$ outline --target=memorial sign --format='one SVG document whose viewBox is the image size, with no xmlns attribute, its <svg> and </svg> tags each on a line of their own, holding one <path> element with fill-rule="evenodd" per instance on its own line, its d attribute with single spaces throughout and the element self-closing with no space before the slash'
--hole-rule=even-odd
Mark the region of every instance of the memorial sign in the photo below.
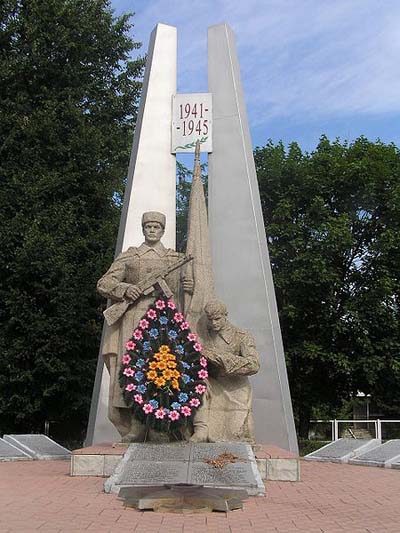
<svg viewBox="0 0 400 533">
<path fill-rule="evenodd" d="M 200 142 L 200 150 L 203 152 L 212 152 L 212 98 L 211 93 L 190 93 L 188 94 L 177 94 L 173 96 L 172 101 L 173 110 L 172 133 L 172 142 L 171 153 L 186 152 L 194 152 L 197 140 Z"/>
<path fill-rule="evenodd" d="M 28 454 L 1 438 L 0 439 L 0 461 L 28 460 L 33 459 Z"/>
<path fill-rule="evenodd" d="M 4 435 L 4 440 L 23 451 L 34 459 L 44 460 L 59 459 L 69 459 L 71 456 L 71 452 L 45 435 L 39 434 L 25 434 L 21 435 Z"/>
<path fill-rule="evenodd" d="M 255 458 L 251 446 L 243 443 L 222 443 L 201 443 L 149 444 L 143 443 L 130 445 L 128 450 L 112 476 L 105 482 L 105 492 L 118 492 L 122 488 L 130 487 L 157 486 L 186 484 L 210 488 L 239 489 L 246 490 L 249 495 L 265 494 L 265 489 L 258 471 Z M 232 461 L 222 462 L 218 459 L 224 456 L 230 456 Z M 141 459 L 147 456 L 147 460 Z"/>
</svg>

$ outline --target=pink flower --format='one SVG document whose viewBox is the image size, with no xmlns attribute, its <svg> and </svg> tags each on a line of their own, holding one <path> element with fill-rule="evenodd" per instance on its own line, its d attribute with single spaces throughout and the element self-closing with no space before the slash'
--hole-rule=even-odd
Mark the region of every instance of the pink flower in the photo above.
<svg viewBox="0 0 400 533">
<path fill-rule="evenodd" d="M 143 338 L 143 334 L 141 330 L 139 329 L 135 329 L 133 333 L 133 337 L 137 340 L 141 340 Z"/>
<path fill-rule="evenodd" d="M 129 340 L 126 344 L 126 349 L 131 351 L 135 349 L 136 345 L 133 341 Z"/>
<path fill-rule="evenodd" d="M 162 300 L 157 300 L 155 304 L 156 308 L 160 310 L 163 310 L 165 307 L 166 306 L 164 301 Z"/>
<path fill-rule="evenodd" d="M 203 369 L 202 368 L 199 372 L 198 370 L 198 377 L 201 379 L 206 379 L 208 377 L 208 373 L 207 370 Z"/>
<path fill-rule="evenodd" d="M 191 411 L 190 407 L 186 406 L 184 406 L 181 408 L 181 412 L 183 416 L 187 417 L 191 415 Z"/>
<path fill-rule="evenodd" d="M 169 300 L 167 303 L 169 309 L 174 310 L 176 309 L 176 306 L 172 300 Z"/>
<path fill-rule="evenodd" d="M 151 319 L 155 319 L 157 316 L 157 314 L 155 310 L 153 309 L 149 309 L 147 312 L 147 317 Z"/>
<path fill-rule="evenodd" d="M 126 365 L 131 361 L 131 358 L 129 354 L 124 354 L 122 358 L 122 363 Z"/>
<path fill-rule="evenodd" d="M 145 413 L 145 414 L 149 414 L 153 412 L 154 409 L 152 405 L 148 403 L 145 403 L 142 408 Z"/>
<path fill-rule="evenodd" d="M 155 410 L 155 417 L 158 419 L 163 419 L 165 417 L 166 413 L 164 409 L 162 408 Z"/>
<path fill-rule="evenodd" d="M 200 360 L 200 365 L 204 367 L 207 367 L 207 359 L 205 357 L 201 357 Z"/>
<path fill-rule="evenodd" d="M 195 391 L 199 394 L 202 394 L 206 392 L 207 389 L 205 385 L 201 384 L 199 384 L 195 387 Z"/>
<path fill-rule="evenodd" d="M 130 392 L 136 390 L 136 386 L 134 384 L 130 383 L 125 387 L 125 390 L 130 391 Z"/>
<path fill-rule="evenodd" d="M 202 345 L 198 342 L 196 342 L 193 347 L 195 351 L 200 352 L 202 351 Z"/>
<path fill-rule="evenodd" d="M 198 336 L 194 333 L 189 333 L 187 339 L 188 337 L 188 340 L 192 342 L 196 341 L 197 337 Z"/>
<path fill-rule="evenodd" d="M 129 377 L 133 376 L 135 375 L 135 371 L 130 367 L 128 367 L 124 369 L 123 374 Z"/>
<path fill-rule="evenodd" d="M 185 322 L 182 323 L 180 327 L 181 327 L 181 330 L 186 330 L 190 328 L 190 327 L 189 323 L 185 321 Z"/>
<path fill-rule="evenodd" d="M 184 317 L 182 313 L 178 312 L 174 314 L 173 319 L 174 321 L 178 323 L 183 321 L 184 319 Z"/>
<path fill-rule="evenodd" d="M 198 398 L 194 398 L 189 401 L 190 406 L 194 407 L 198 407 L 200 404 L 200 400 Z"/>
<path fill-rule="evenodd" d="M 149 322 L 145 319 L 143 319 L 139 321 L 139 326 L 143 329 L 147 329 L 149 326 Z"/>
<path fill-rule="evenodd" d="M 136 394 L 134 397 L 134 401 L 139 404 L 143 404 L 143 399 L 141 394 Z"/>
<path fill-rule="evenodd" d="M 170 412 L 168 416 L 170 419 L 170 420 L 174 421 L 179 419 L 180 418 L 180 414 L 176 411 L 174 410 Z"/>
</svg>

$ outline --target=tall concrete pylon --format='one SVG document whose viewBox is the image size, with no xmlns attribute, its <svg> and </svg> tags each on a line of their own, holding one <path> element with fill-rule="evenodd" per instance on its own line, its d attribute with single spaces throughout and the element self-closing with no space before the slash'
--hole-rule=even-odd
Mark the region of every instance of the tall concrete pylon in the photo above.
<svg viewBox="0 0 400 533">
<path fill-rule="evenodd" d="M 158 24 L 151 34 L 141 98 L 130 161 L 116 248 L 116 255 L 130 247 L 140 245 L 143 240 L 141 228 L 141 217 L 144 211 L 158 211 L 164 213 L 167 221 L 163 242 L 166 247 L 175 248 L 176 236 L 176 158 L 171 152 L 172 95 L 176 94 L 177 64 L 177 32 L 175 27 L 162 24 Z M 109 374 L 104 364 L 100 349 L 85 446 L 103 442 L 114 442 L 119 440 L 120 436 L 108 418 L 107 412 L 109 381 Z M 107 326 L 103 327 L 103 337 Z"/>
<path fill-rule="evenodd" d="M 256 442 L 274 444 L 297 453 L 298 449 L 274 288 L 265 232 L 245 103 L 242 87 L 234 35 L 229 26 L 222 24 L 208 28 L 208 81 L 213 100 L 213 152 L 209 157 L 209 224 L 216 294 L 227 304 L 232 322 L 253 333 L 261 359 L 261 371 L 252 379 Z"/>
</svg>

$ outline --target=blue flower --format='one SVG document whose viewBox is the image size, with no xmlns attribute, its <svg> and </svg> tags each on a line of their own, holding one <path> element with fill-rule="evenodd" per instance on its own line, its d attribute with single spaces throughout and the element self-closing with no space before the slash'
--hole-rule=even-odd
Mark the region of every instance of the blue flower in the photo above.
<svg viewBox="0 0 400 533">
<path fill-rule="evenodd" d="M 181 345 L 177 345 L 175 351 L 179 354 L 183 354 L 184 352 L 184 347 Z"/>
<path fill-rule="evenodd" d="M 135 379 L 138 383 L 139 382 L 143 379 L 144 375 L 145 374 L 141 371 L 137 371 L 135 375 Z"/>
<path fill-rule="evenodd" d="M 143 394 L 145 391 L 146 393 L 147 387 L 143 384 L 139 385 L 138 385 L 136 390 L 141 394 Z"/>
<path fill-rule="evenodd" d="M 138 368 L 142 368 L 145 364 L 145 360 L 141 358 L 140 358 L 136 361 L 136 365 Z"/>
<path fill-rule="evenodd" d="M 167 324 L 168 322 L 168 318 L 166 316 L 162 316 L 159 318 L 159 322 L 163 325 Z"/>
<path fill-rule="evenodd" d="M 167 415 L 170 411 L 170 409 L 166 408 L 164 410 Z"/>
<path fill-rule="evenodd" d="M 156 400 L 153 399 L 148 402 L 154 409 L 157 409 L 159 406 L 159 404 L 157 400 Z"/>
<path fill-rule="evenodd" d="M 143 350 L 146 351 L 147 351 L 151 350 L 151 346 L 150 341 L 144 341 L 143 344 Z"/>
<path fill-rule="evenodd" d="M 191 379 L 189 375 L 185 374 L 182 377 L 183 380 L 185 384 L 189 383 Z"/>
<path fill-rule="evenodd" d="M 187 394 L 183 392 L 181 392 L 178 397 L 179 401 L 183 403 L 188 401 L 188 394 Z"/>
<path fill-rule="evenodd" d="M 190 369 L 191 367 L 191 365 L 190 364 L 186 362 L 182 362 L 183 367 L 186 369 Z"/>
<path fill-rule="evenodd" d="M 172 338 L 172 339 L 176 339 L 176 338 L 178 335 L 176 331 L 172 330 L 171 329 L 168 333 L 168 336 Z"/>
<path fill-rule="evenodd" d="M 173 402 L 171 405 L 171 407 L 175 410 L 180 410 L 181 406 L 181 404 L 177 402 Z"/>
<path fill-rule="evenodd" d="M 154 338 L 157 338 L 159 333 L 158 329 L 157 328 L 153 328 L 149 330 L 149 335 Z"/>
</svg>

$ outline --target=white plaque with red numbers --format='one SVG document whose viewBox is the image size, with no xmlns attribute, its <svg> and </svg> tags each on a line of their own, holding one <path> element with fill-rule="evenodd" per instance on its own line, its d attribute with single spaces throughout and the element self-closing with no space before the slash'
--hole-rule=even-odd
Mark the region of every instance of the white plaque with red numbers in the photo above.
<svg viewBox="0 0 400 533">
<path fill-rule="evenodd" d="M 187 94 L 179 94 L 173 95 L 172 102 L 172 142 L 171 153 L 188 152 L 194 152 L 197 140 L 200 140 L 200 151 L 205 152 L 212 152 L 212 97 L 211 93 L 191 93 Z"/>
</svg>

